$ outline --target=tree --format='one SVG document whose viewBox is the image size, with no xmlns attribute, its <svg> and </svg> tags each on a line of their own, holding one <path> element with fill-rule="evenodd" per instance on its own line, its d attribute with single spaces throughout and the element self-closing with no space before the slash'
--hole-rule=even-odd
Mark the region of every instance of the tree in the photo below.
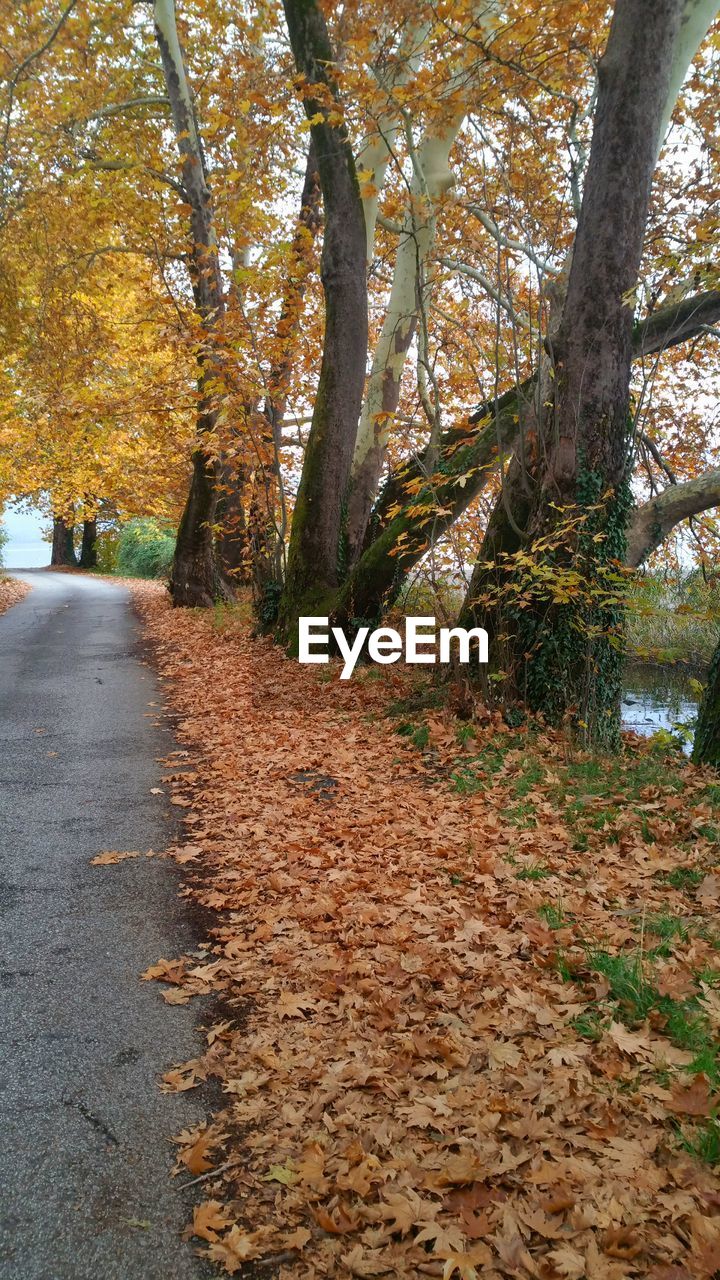
<svg viewBox="0 0 720 1280">
<path fill-rule="evenodd" d="M 216 331 L 222 319 L 225 308 L 212 201 L 208 184 L 206 162 L 177 31 L 174 0 L 154 0 L 154 22 L 181 163 L 182 190 L 190 206 L 189 225 L 193 291 L 201 326 L 198 354 L 199 372 L 197 420 L 198 443 L 193 453 L 193 471 L 188 497 L 180 522 L 170 587 L 174 605 L 208 605 L 224 592 L 215 555 L 214 527 L 218 496 L 219 462 L 214 453 L 214 436 L 218 411 L 215 396 L 222 378 L 216 343 Z"/>
<path fill-rule="evenodd" d="M 325 214 L 321 272 L 325 303 L 323 352 L 311 426 L 295 508 L 281 610 L 281 624 L 288 630 L 301 613 L 312 609 L 337 586 L 344 505 L 363 391 L 368 332 L 366 278 L 366 230 L 358 180 L 332 70 L 333 56 L 325 21 L 318 6 L 305 0 L 283 0 L 287 22 L 318 164 Z"/>
<path fill-rule="evenodd" d="M 508 558 L 529 547 L 530 564 L 524 554 L 486 611 L 494 638 L 506 643 L 506 660 L 515 691 L 556 723 L 572 708 L 593 741 L 614 743 L 619 730 L 621 593 L 610 568 L 626 559 L 626 526 L 630 510 L 629 473 L 634 442 L 630 406 L 633 300 L 637 285 L 654 172 L 663 130 L 674 101 L 668 97 L 679 78 L 675 64 L 688 65 L 682 27 L 688 27 L 688 11 L 705 7 L 671 0 L 653 6 L 652 15 L 636 0 L 617 0 L 606 50 L 599 67 L 599 93 L 590 157 L 562 315 L 549 349 L 551 384 L 540 379 L 541 400 L 536 404 L 537 440 L 525 466 L 518 459 L 510 470 L 507 489 L 492 518 L 485 541 L 486 575 L 505 570 Z"/>
</svg>

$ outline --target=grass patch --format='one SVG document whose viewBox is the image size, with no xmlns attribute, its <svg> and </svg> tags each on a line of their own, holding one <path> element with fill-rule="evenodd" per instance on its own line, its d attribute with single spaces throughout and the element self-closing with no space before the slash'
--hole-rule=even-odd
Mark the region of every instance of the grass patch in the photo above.
<svg viewBox="0 0 720 1280">
<path fill-rule="evenodd" d="M 541 864 L 536 864 L 524 868 L 516 873 L 516 879 L 522 881 L 539 881 L 550 876 L 552 873 L 548 868 Z"/>
<path fill-rule="evenodd" d="M 410 721 L 403 721 L 396 728 L 396 733 L 401 736 L 408 738 L 415 748 L 419 750 L 424 750 L 429 743 L 430 731 L 428 725 L 417 725 Z"/>
<path fill-rule="evenodd" d="M 710 1117 L 690 1130 L 680 1130 L 680 1144 L 683 1149 L 700 1161 L 712 1165 L 720 1165 L 720 1119 L 716 1117 Z"/>
<path fill-rule="evenodd" d="M 538 915 L 543 919 L 550 929 L 555 930 L 562 928 L 567 923 L 563 908 L 562 903 L 554 904 L 548 903 L 541 905 L 538 909 Z"/>
<path fill-rule="evenodd" d="M 679 867 L 664 875 L 663 879 L 666 884 L 671 887 L 681 891 L 688 891 L 698 886 L 703 880 L 705 873 L 697 868 L 685 868 Z"/>
<path fill-rule="evenodd" d="M 701 1000 L 700 982 L 711 978 L 713 986 L 720 980 L 720 973 L 698 973 L 696 977 L 697 993 L 680 1000 L 661 993 L 656 983 L 653 962 L 658 952 L 645 952 L 640 949 L 614 954 L 600 948 L 587 948 L 584 970 L 574 966 L 560 953 L 556 958 L 556 968 L 563 980 L 583 984 L 588 974 L 603 978 L 607 984 L 608 993 L 573 1019 L 570 1025 L 581 1038 L 598 1043 L 611 1020 L 622 1022 L 633 1030 L 648 1021 L 655 1031 L 660 1031 L 674 1047 L 692 1054 L 692 1059 L 684 1069 L 691 1075 L 704 1074 L 713 1090 L 720 1089 L 720 1045 L 711 1020 Z M 720 1163 L 720 1121 L 716 1115 L 695 1124 L 682 1127 L 673 1119 L 679 1143 L 687 1151 L 706 1164 Z M 653 928 L 668 941 L 688 941 L 689 932 L 683 921 L 666 913 L 660 913 L 653 918 Z M 656 1075 L 663 1087 L 671 1088 L 677 1069 L 667 1067 Z M 546 919 L 551 912 L 548 904 L 539 909 Z"/>
</svg>

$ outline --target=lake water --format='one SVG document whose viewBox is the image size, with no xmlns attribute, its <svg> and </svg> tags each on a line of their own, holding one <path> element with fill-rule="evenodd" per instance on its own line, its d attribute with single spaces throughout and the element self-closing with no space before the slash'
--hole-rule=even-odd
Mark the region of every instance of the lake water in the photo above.
<svg viewBox="0 0 720 1280">
<path fill-rule="evenodd" d="M 647 664 L 632 664 L 627 667 L 621 711 L 623 726 L 647 737 L 661 729 L 673 731 L 677 725 L 686 725 L 695 721 L 698 708 L 698 697 L 690 685 L 692 675 L 687 669 L 679 666 L 669 668 L 652 666 Z M 685 748 L 688 754 L 692 746 L 689 742 Z"/>
</svg>

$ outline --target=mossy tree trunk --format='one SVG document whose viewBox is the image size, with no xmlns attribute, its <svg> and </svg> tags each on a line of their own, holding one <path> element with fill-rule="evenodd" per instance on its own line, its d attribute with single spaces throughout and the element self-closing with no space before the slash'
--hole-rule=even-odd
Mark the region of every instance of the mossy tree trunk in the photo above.
<svg viewBox="0 0 720 1280">
<path fill-rule="evenodd" d="M 600 63 L 598 101 L 589 163 L 563 312 L 552 348 L 553 374 L 550 406 L 543 397 L 538 409 L 538 437 L 521 465 L 512 466 L 480 560 L 500 562 L 491 570 L 480 570 L 481 586 L 488 588 L 487 573 L 504 575 L 495 594 L 488 592 L 478 609 L 498 644 L 505 640 L 510 688 L 532 709 L 557 724 L 570 713 L 592 743 L 611 745 L 619 734 L 621 595 L 613 567 L 625 559 L 625 530 L 630 509 L 629 474 L 631 444 L 630 375 L 633 346 L 632 297 L 637 284 L 651 189 L 684 7 L 682 0 L 617 0 L 606 51 Z M 522 564 L 511 559 L 522 548 Z"/>
<path fill-rule="evenodd" d="M 720 643 L 714 652 L 709 669 L 707 683 L 700 707 L 692 754 L 693 762 L 700 764 L 708 764 L 720 768 Z"/>
<path fill-rule="evenodd" d="M 298 615 L 311 611 L 338 586 L 345 505 L 364 384 L 368 334 L 365 219 L 353 155 L 344 125 L 333 74 L 333 54 L 325 20 L 316 0 L 283 0 L 288 29 L 298 72 L 305 78 L 304 107 L 311 124 L 325 213 L 321 274 L 325 303 L 325 327 L 321 367 L 300 485 L 295 505 L 285 582 L 280 604 L 279 633 L 292 644 Z"/>
</svg>

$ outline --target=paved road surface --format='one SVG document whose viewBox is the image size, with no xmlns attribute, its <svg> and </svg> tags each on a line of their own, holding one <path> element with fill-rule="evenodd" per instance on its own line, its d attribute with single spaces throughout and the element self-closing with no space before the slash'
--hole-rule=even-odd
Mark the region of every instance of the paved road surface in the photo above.
<svg viewBox="0 0 720 1280">
<path fill-rule="evenodd" d="M 208 1274 L 178 1235 L 188 1215 L 177 1183 L 168 1179 L 174 1132 L 205 1117 L 198 1094 L 162 1096 L 157 1089 L 158 1074 L 198 1052 L 199 1043 L 192 1031 L 197 1009 L 166 1006 L 155 983 L 139 983 L 138 974 L 160 956 L 170 957 L 193 944 L 170 863 L 143 858 L 108 867 L 91 867 L 88 860 L 102 849 L 161 849 L 173 830 L 163 797 L 149 794 L 163 770 L 156 760 L 173 745 L 147 714 L 149 701 L 160 701 L 151 671 L 137 657 L 138 636 L 124 588 L 95 579 L 45 571 L 19 572 L 33 587 L 27 598 L 0 617 L 0 1276 L 5 1280 L 177 1280 Z"/>
</svg>

